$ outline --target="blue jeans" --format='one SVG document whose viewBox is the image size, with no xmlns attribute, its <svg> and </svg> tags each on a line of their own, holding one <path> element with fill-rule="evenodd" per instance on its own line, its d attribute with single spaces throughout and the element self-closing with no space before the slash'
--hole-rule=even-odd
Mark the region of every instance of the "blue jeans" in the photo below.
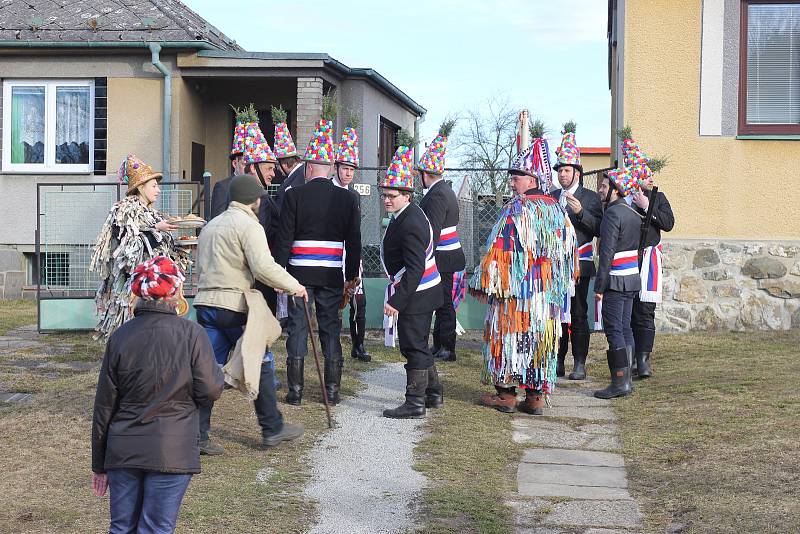
<svg viewBox="0 0 800 534">
<path fill-rule="evenodd" d="M 633 303 L 637 292 L 621 292 L 612 290 L 608 290 L 603 294 L 602 309 L 603 329 L 607 338 L 609 350 L 614 350 L 634 346 L 634 342 L 633 333 L 631 327 L 631 318 Z"/>
<path fill-rule="evenodd" d="M 171 534 L 175 529 L 181 503 L 192 476 L 191 474 L 175 474 L 143 471 L 139 469 L 109 469 L 108 474 L 110 501 L 110 521 L 109 534 Z"/>
<path fill-rule="evenodd" d="M 196 310 L 197 322 L 207 331 L 218 365 L 224 365 L 227 361 L 229 353 L 243 333 L 247 318 L 246 314 L 214 307 L 198 306 Z M 277 402 L 275 390 L 277 382 L 274 370 L 274 359 L 272 354 L 269 350 L 264 356 L 260 377 L 259 394 L 254 403 L 257 418 L 262 429 L 262 433 L 267 436 L 279 433 L 283 426 L 283 418 L 277 407 Z M 209 406 L 199 407 L 199 429 L 201 442 L 209 439 L 210 422 L 213 404 Z"/>
</svg>

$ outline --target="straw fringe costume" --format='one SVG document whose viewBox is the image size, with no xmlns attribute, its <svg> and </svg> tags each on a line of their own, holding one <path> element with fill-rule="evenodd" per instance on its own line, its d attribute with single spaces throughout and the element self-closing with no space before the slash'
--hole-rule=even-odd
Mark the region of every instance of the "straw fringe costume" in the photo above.
<svg viewBox="0 0 800 534">
<path fill-rule="evenodd" d="M 469 284 L 470 292 L 476 297 L 488 303 L 484 332 L 484 366 L 482 372 L 482 382 L 511 388 L 517 385 L 549 394 L 553 391 L 556 379 L 556 357 L 563 314 L 579 273 L 575 231 L 561 206 L 551 197 L 535 194 L 515 199 L 506 204 L 488 239 L 488 249 Z"/>
</svg>

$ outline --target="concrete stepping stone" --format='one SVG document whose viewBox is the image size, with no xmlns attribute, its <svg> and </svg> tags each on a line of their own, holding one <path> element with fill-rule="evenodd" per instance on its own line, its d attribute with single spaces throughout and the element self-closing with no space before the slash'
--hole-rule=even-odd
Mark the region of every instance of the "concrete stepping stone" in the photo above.
<svg viewBox="0 0 800 534">
<path fill-rule="evenodd" d="M 642 515 L 637 503 L 633 501 L 620 500 L 606 501 L 580 501 L 576 500 L 555 504 L 552 512 L 545 517 L 542 523 L 556 525 L 571 525 L 591 527 L 598 527 L 639 528 L 642 524 Z"/>
<path fill-rule="evenodd" d="M 20 404 L 30 402 L 34 399 L 34 394 L 28 393 L 0 393 L 0 402 L 10 403 L 15 404 Z"/>
<path fill-rule="evenodd" d="M 515 430 L 512 435 L 515 442 L 540 447 L 550 447 L 570 449 L 575 449 L 579 448 L 605 451 L 621 449 L 619 441 L 613 434 L 615 425 L 585 425 L 576 430 L 566 424 L 553 421 L 546 418 L 530 416 L 520 416 L 511 420 Z"/>
<path fill-rule="evenodd" d="M 611 407 L 585 406 L 560 406 L 556 404 L 551 408 L 544 410 L 544 417 L 557 417 L 583 419 L 595 421 L 600 420 L 612 421 L 615 417 Z"/>
<path fill-rule="evenodd" d="M 619 468 L 624 467 L 624 460 L 622 456 L 618 454 L 594 451 L 575 450 L 565 449 L 527 449 L 524 454 L 522 460 L 523 463 L 545 464 L 560 464 L 578 466 L 587 466 L 610 467 Z"/>
<path fill-rule="evenodd" d="M 625 468 L 597 466 L 584 466 L 553 464 L 534 464 L 522 462 L 518 468 L 518 483 L 536 483 L 580 486 L 626 488 L 628 485 Z"/>
</svg>

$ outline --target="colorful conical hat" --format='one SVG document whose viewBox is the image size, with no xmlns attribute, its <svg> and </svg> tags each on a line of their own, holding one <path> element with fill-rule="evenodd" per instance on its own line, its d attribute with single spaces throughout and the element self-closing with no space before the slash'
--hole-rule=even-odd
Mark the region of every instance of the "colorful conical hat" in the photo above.
<svg viewBox="0 0 800 534">
<path fill-rule="evenodd" d="M 622 149 L 624 160 L 624 165 L 627 167 L 632 167 L 636 165 L 647 165 L 650 160 L 636 142 L 632 139 L 628 138 L 623 140 L 622 145 Z"/>
<path fill-rule="evenodd" d="M 234 132 L 231 150 L 231 156 L 244 154 L 244 142 L 246 135 L 247 128 L 245 123 L 237 121 Z"/>
<path fill-rule="evenodd" d="M 624 166 L 607 172 L 609 179 L 621 194 L 625 197 L 629 196 L 639 189 L 639 178 L 636 171 Z"/>
<path fill-rule="evenodd" d="M 289 128 L 286 122 L 275 123 L 274 141 L 275 145 L 275 153 L 278 158 L 284 158 L 297 156 L 297 150 L 292 138 Z"/>
<path fill-rule="evenodd" d="M 156 179 L 160 181 L 163 177 L 162 173 L 154 171 L 150 166 L 133 154 L 129 154 L 123 161 L 117 173 L 120 183 L 128 184 L 126 195 L 132 193 L 140 186 L 152 179 Z"/>
<path fill-rule="evenodd" d="M 359 139 L 355 128 L 350 127 L 346 127 L 343 131 L 341 139 L 336 152 L 336 162 L 342 164 L 358 167 L 359 163 L 359 150 L 358 143 Z"/>
<path fill-rule="evenodd" d="M 378 187 L 410 191 L 414 191 L 413 151 L 411 147 L 403 146 L 399 146 L 389 166 L 386 171 L 384 178 L 378 182 Z"/>
<path fill-rule="evenodd" d="M 277 159 L 274 154 L 260 128 L 257 122 L 246 123 L 246 134 L 243 146 L 244 150 L 243 161 L 245 165 L 253 163 L 269 162 L 276 163 Z"/>
<path fill-rule="evenodd" d="M 576 143 L 575 132 L 566 132 L 563 136 L 560 147 L 556 148 L 557 162 L 553 169 L 558 170 L 562 167 L 569 165 L 576 167 L 582 171 L 582 167 L 580 157 L 580 152 Z"/>
<path fill-rule="evenodd" d="M 329 164 L 333 164 L 336 156 L 333 140 L 333 120 L 320 119 L 310 140 L 304 156 L 304 160 L 312 163 Z"/>
<path fill-rule="evenodd" d="M 442 174 L 444 171 L 447 142 L 447 138 L 441 135 L 437 135 L 428 147 L 419 162 L 419 170 L 433 174 Z"/>
</svg>

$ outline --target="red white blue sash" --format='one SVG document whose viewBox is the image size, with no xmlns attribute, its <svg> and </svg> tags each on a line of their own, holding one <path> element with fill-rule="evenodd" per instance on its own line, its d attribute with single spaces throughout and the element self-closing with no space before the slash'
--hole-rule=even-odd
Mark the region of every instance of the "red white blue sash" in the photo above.
<svg viewBox="0 0 800 534">
<path fill-rule="evenodd" d="M 462 247 L 459 239 L 456 225 L 451 227 L 443 228 L 441 231 L 439 240 L 436 246 L 436 251 L 443 251 L 456 250 Z"/>
<path fill-rule="evenodd" d="M 641 282 L 640 301 L 645 302 L 661 303 L 662 299 L 663 278 L 662 263 L 662 246 L 660 243 L 655 246 L 646 247 L 643 252 L 642 266 L 641 271 Z"/>
<path fill-rule="evenodd" d="M 578 247 L 579 259 L 581 261 L 593 261 L 594 251 L 593 244 L 590 240 L 590 242 L 583 244 Z"/>
<path fill-rule="evenodd" d="M 624 251 L 616 253 L 612 262 L 610 272 L 610 276 L 620 276 L 639 275 L 638 257 L 638 250 L 633 250 L 631 251 Z"/>
<path fill-rule="evenodd" d="M 344 248 L 344 242 L 338 242 L 307 240 L 299 240 L 292 243 L 291 253 L 288 261 L 289 265 L 307 267 L 319 267 L 342 268 L 343 264 Z"/>
</svg>

